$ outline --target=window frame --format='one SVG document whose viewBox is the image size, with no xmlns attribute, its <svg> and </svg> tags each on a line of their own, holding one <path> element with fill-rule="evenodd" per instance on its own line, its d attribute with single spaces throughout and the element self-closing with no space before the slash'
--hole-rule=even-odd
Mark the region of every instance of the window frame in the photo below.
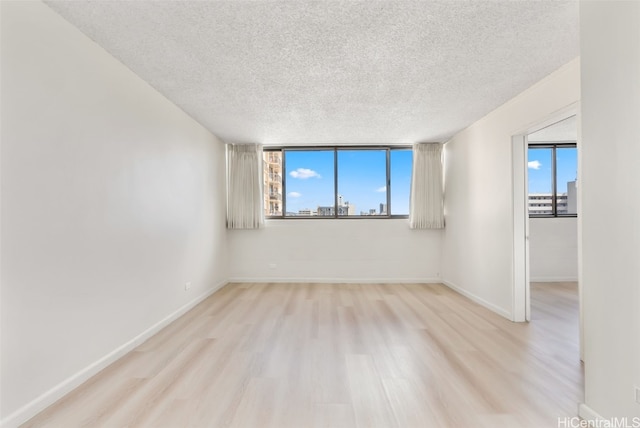
<svg viewBox="0 0 640 428">
<path fill-rule="evenodd" d="M 282 184 L 282 215 L 277 215 L 273 216 L 265 214 L 265 220 L 296 220 L 301 219 L 324 220 L 344 219 L 348 220 L 355 219 L 408 219 L 410 215 L 391 214 L 391 150 L 408 150 L 412 151 L 412 146 L 402 145 L 352 145 L 350 146 L 263 146 L 263 153 L 272 152 L 281 152 Z M 338 204 L 338 151 L 366 151 L 368 150 L 385 151 L 386 163 L 386 215 L 339 215 Z M 332 151 L 334 164 L 333 168 L 334 180 L 334 214 L 331 216 L 320 216 L 314 215 L 305 216 L 301 215 L 289 216 L 286 215 L 287 176 L 286 171 L 286 151 Z"/>
<path fill-rule="evenodd" d="M 529 197 L 530 193 L 528 189 L 528 177 L 527 180 L 527 210 L 529 218 L 575 218 L 579 215 L 576 213 L 558 213 L 557 204 L 557 155 L 556 153 L 558 148 L 575 148 L 577 153 L 577 141 L 568 141 L 546 142 L 527 142 L 527 162 L 529 159 L 528 149 L 551 149 L 552 175 L 552 192 L 551 196 L 552 202 L 552 210 L 551 214 L 533 214 L 529 213 Z"/>
</svg>

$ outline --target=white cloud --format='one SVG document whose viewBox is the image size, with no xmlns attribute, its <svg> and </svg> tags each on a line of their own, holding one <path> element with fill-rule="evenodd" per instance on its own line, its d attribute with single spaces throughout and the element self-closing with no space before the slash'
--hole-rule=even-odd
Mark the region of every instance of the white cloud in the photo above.
<svg viewBox="0 0 640 428">
<path fill-rule="evenodd" d="M 538 160 L 536 160 L 528 162 L 528 168 L 530 169 L 539 170 L 542 165 Z"/>
<path fill-rule="evenodd" d="M 378 188 L 377 187 L 376 192 L 381 192 L 379 193 L 386 192 L 386 186 L 383 186 Z"/>
<path fill-rule="evenodd" d="M 301 196 L 302 196 L 301 193 L 293 191 L 288 193 L 288 196 L 293 198 L 297 198 Z"/>
<path fill-rule="evenodd" d="M 305 179 L 311 178 L 313 177 L 317 178 L 321 178 L 320 174 L 313 170 L 305 168 L 299 168 L 294 171 L 290 171 L 290 176 L 294 178 Z"/>
</svg>

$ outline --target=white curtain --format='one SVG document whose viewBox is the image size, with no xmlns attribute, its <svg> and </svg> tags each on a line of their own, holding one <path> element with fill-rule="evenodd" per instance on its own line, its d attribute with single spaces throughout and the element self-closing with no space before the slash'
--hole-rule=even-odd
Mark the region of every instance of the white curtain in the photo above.
<svg viewBox="0 0 640 428">
<path fill-rule="evenodd" d="M 258 144 L 227 144 L 227 177 L 228 181 L 227 208 L 227 229 L 258 229 L 264 222 L 264 215 L 262 207 L 263 198 L 262 185 L 262 147 Z"/>
<path fill-rule="evenodd" d="M 411 188 L 410 213 L 409 220 L 411 229 L 444 229 L 443 187 L 442 168 L 442 145 L 438 143 L 418 143 L 413 146 L 413 164 Z"/>
</svg>

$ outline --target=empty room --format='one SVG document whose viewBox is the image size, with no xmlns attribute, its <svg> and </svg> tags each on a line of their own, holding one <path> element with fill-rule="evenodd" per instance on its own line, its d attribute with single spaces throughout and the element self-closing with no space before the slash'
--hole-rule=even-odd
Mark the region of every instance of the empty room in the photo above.
<svg viewBox="0 0 640 428">
<path fill-rule="evenodd" d="M 1 0 L 0 5 L 0 427 L 421 427 L 640 427 L 640 91 L 640 1 L 386 1 L 77 1 Z"/>
</svg>

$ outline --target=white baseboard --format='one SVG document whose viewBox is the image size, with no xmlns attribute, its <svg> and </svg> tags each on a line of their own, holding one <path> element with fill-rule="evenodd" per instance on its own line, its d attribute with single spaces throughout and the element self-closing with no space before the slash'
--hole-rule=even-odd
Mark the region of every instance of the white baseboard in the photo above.
<svg viewBox="0 0 640 428">
<path fill-rule="evenodd" d="M 605 419 L 600 415 L 584 403 L 580 403 L 578 407 L 578 415 L 583 419 L 589 421 L 604 421 Z"/>
<path fill-rule="evenodd" d="M 534 276 L 530 277 L 530 282 L 578 282 L 578 278 L 576 277 L 532 277 Z"/>
<path fill-rule="evenodd" d="M 462 288 L 451 282 L 443 280 L 439 281 L 453 290 L 486 308 L 510 320 L 513 320 L 513 316 L 511 312 L 489 302 Z"/>
<path fill-rule="evenodd" d="M 96 374 L 128 353 L 161 330 L 228 283 L 227 280 L 216 284 L 204 293 L 184 305 L 132 339 L 62 382 L 43 394 L 6 417 L 0 423 L 0 428 L 14 428 L 27 421 L 60 399 Z"/>
<path fill-rule="evenodd" d="M 329 283 L 333 284 L 350 283 L 375 284 L 399 284 L 404 283 L 408 284 L 435 283 L 441 283 L 441 278 L 354 278 L 294 278 L 288 277 L 260 278 L 236 277 L 229 279 L 228 283 L 312 283 Z"/>
</svg>

